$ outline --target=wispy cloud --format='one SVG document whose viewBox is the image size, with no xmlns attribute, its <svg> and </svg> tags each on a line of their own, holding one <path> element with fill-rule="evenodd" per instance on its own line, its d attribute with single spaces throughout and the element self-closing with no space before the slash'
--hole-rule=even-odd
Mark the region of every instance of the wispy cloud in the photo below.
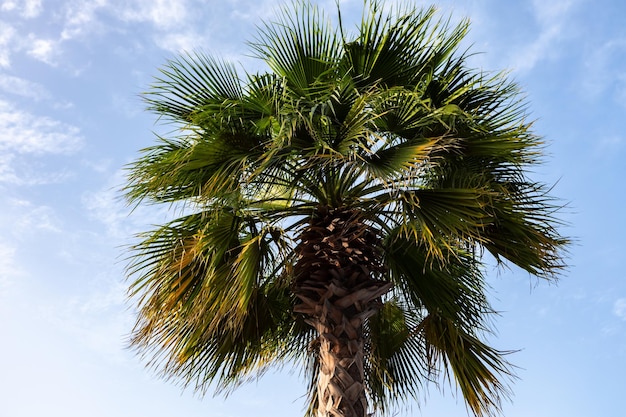
<svg viewBox="0 0 626 417">
<path fill-rule="evenodd" d="M 61 154 L 68 154 L 77 151 L 82 145 L 82 137 L 78 128 L 44 116 L 37 116 L 15 108 L 12 104 L 6 101 L 0 100 L 0 136 L 0 150 L 13 153 L 28 153 L 38 155 L 46 153 Z"/>
<path fill-rule="evenodd" d="M 153 29 L 152 38 L 157 47 L 168 51 L 177 52 L 195 49 L 198 45 L 207 44 L 208 40 L 207 35 L 197 32 L 197 26 L 193 22 L 201 16 L 204 5 L 200 4 L 194 4 L 192 0 L 178 0 L 174 1 L 160 0 L 140 0 L 129 4 L 123 3 L 115 6 L 111 4 L 108 10 L 116 19 L 125 23 L 150 25 Z M 191 13 L 190 10 L 198 10 L 200 13 Z"/>
<path fill-rule="evenodd" d="M 20 180 L 13 167 L 14 161 L 14 155 L 6 153 L 0 153 L 0 184 L 4 183 L 13 184 L 19 184 Z"/>
<path fill-rule="evenodd" d="M 189 17 L 189 11 L 197 8 L 190 6 L 186 0 L 140 0 L 129 3 L 121 3 L 112 8 L 111 11 L 116 14 L 119 19 L 124 21 L 133 22 L 149 23 L 158 29 L 167 29 L 179 27 L 180 24 L 185 22 Z"/>
<path fill-rule="evenodd" d="M 84 166 L 98 173 L 102 174 L 108 172 L 110 168 L 112 163 L 112 159 L 108 158 L 97 160 L 84 160 L 80 163 Z"/>
<path fill-rule="evenodd" d="M 117 363 L 125 361 L 129 356 L 125 350 L 126 338 L 132 326 L 132 317 L 126 306 L 126 285 L 119 281 L 100 276 L 93 281 L 94 287 L 86 294 L 76 295 L 62 300 L 63 305 L 44 305 L 41 309 L 42 316 L 51 326 L 66 334 L 73 340 L 81 344 L 107 361 Z"/>
<path fill-rule="evenodd" d="M 204 36 L 193 31 L 186 32 L 166 33 L 155 34 L 154 39 L 155 42 L 158 47 L 165 50 L 177 53 L 184 51 L 193 51 L 200 45 L 207 44 L 207 42 L 202 40 Z"/>
<path fill-rule="evenodd" d="M 512 58 L 515 69 L 519 71 L 527 71 L 533 68 L 538 62 L 555 54 L 559 50 L 556 46 L 563 36 L 565 36 L 564 31 L 570 17 L 570 11 L 574 8 L 575 0 L 556 0 L 548 2 L 541 0 L 533 0 L 532 9 L 535 20 L 539 29 L 532 41 L 515 49 L 515 54 Z"/>
<path fill-rule="evenodd" d="M 56 170 L 49 173 L 44 166 L 42 169 L 41 164 L 35 164 L 33 160 L 29 161 L 19 155 L 4 153 L 0 152 L 0 185 L 4 184 L 18 186 L 30 186 L 56 184 L 64 182 L 73 175 L 66 169 Z"/>
<path fill-rule="evenodd" d="M 33 161 L 26 164 L 21 159 L 26 156 L 35 157 L 51 154 L 73 154 L 83 146 L 83 140 L 80 130 L 76 127 L 45 116 L 38 116 L 17 108 L 14 104 L 0 99 L 0 161 L 0 183 L 8 183 L 20 185 L 35 184 L 55 182 L 64 177 L 66 173 L 55 173 L 28 172 L 28 167 L 33 170 Z M 26 172 L 19 172 L 22 167 L 27 167 Z"/>
<path fill-rule="evenodd" d="M 139 232 L 146 229 L 147 225 L 145 221 L 150 218 L 150 224 L 159 223 L 159 219 L 164 221 L 168 216 L 168 211 L 166 207 L 162 207 L 142 205 L 133 210 L 127 204 L 122 195 L 121 190 L 126 180 L 126 172 L 122 170 L 118 170 L 111 177 L 108 183 L 103 187 L 96 191 L 85 192 L 82 197 L 82 204 L 92 218 L 97 220 L 105 226 L 108 236 L 116 239 L 125 240 Z"/>
<path fill-rule="evenodd" d="M 0 67 L 6 68 L 10 66 L 11 58 L 11 44 L 13 43 L 16 33 L 15 29 L 9 24 L 1 20 L 0 21 Z"/>
<path fill-rule="evenodd" d="M 4 1 L 3 6 L 10 21 L 35 17 L 47 21 L 44 31 L 33 25 L 10 24 L 0 21 L 0 67 L 10 67 L 12 54 L 23 52 L 32 58 L 52 66 L 61 66 L 64 62 L 62 58 L 64 51 L 69 50 L 68 42 L 84 41 L 93 36 L 103 36 L 109 33 L 128 33 L 141 25 L 141 36 L 152 40 L 155 46 L 168 51 L 177 52 L 210 46 L 212 40 L 229 38 L 227 33 L 238 34 L 235 24 L 227 26 L 220 16 L 224 15 L 247 26 L 257 23 L 260 15 L 266 17 L 274 11 L 272 0 L 229 1 L 209 6 L 203 0 L 92 0 L 88 1 L 74 0 L 52 4 L 44 10 L 42 1 L 29 0 L 25 2 Z M 218 49 L 222 43 L 212 49 Z"/>
<path fill-rule="evenodd" d="M 167 30 L 181 28 L 187 28 L 186 21 L 193 16 L 189 11 L 195 9 L 185 0 L 137 0 L 132 2 L 117 0 L 97 0 L 88 2 L 78 1 L 67 4 L 65 10 L 65 22 L 60 37 L 63 41 L 82 37 L 95 32 L 107 30 L 106 25 L 102 22 L 111 17 L 119 22 L 137 24 L 148 24 L 159 30 Z"/>
<path fill-rule="evenodd" d="M 31 99 L 38 101 L 50 98 L 50 93 L 40 84 L 18 77 L 6 74 L 0 73 L 0 91 Z"/>
<path fill-rule="evenodd" d="M 250 1 L 233 1 L 230 5 L 232 8 L 232 17 L 246 21 L 253 24 L 257 24 L 261 21 L 271 20 L 271 18 L 280 8 L 281 3 L 273 0 L 254 0 Z M 330 1 L 320 1 L 320 8 L 330 15 L 336 10 L 336 6 L 334 2 Z M 342 6 L 342 11 L 347 7 L 344 3 Z M 385 2 L 383 6 L 388 5 Z M 347 1 L 342 2 L 347 4 Z"/>
<path fill-rule="evenodd" d="M 8 12 L 17 12 L 21 17 L 26 18 L 34 18 L 40 15 L 43 9 L 42 2 L 41 0 L 24 0 L 20 1 L 10 0 L 5 0 L 0 6 L 0 10 Z"/>
<path fill-rule="evenodd" d="M 44 231 L 52 232 L 56 233 L 61 232 L 60 222 L 57 215 L 52 208 L 46 205 L 42 205 L 38 206 L 28 201 L 14 199 L 7 202 L 17 214 L 12 226 L 15 233 L 23 236 Z"/>
<path fill-rule="evenodd" d="M 621 298 L 617 300 L 616 300 L 613 305 L 613 314 L 622 320 L 626 321 L 626 298 Z"/>
<path fill-rule="evenodd" d="M 90 191 L 85 193 L 82 198 L 82 204 L 87 210 L 91 217 L 99 221 L 105 225 L 108 235 L 118 238 L 128 237 L 128 234 L 124 227 L 124 220 L 128 215 L 129 209 L 125 207 L 120 198 L 118 190 L 121 186 L 116 187 L 112 185 L 97 191 Z"/>
<path fill-rule="evenodd" d="M 60 43 L 53 39 L 47 39 L 37 38 L 33 35 L 30 35 L 27 50 L 28 55 L 40 61 L 52 66 L 57 66 L 57 59 L 60 54 Z"/>
<path fill-rule="evenodd" d="M 593 156 L 597 158 L 606 159 L 615 157 L 619 155 L 624 146 L 625 141 L 623 137 L 618 135 L 609 135 L 611 136 L 602 137 L 596 141 L 596 142 L 593 146 Z"/>
<path fill-rule="evenodd" d="M 605 42 L 600 45 L 594 45 L 589 51 L 585 59 L 584 68 L 584 74 L 580 79 L 580 83 L 586 96 L 594 99 L 604 95 L 610 90 L 609 96 L 617 103 L 622 106 L 626 106 L 626 38 L 616 38 Z"/>
<path fill-rule="evenodd" d="M 81 37 L 85 35 L 102 29 L 98 16 L 98 12 L 109 5 L 109 0 L 93 0 L 91 1 L 73 1 L 65 3 L 64 14 L 64 24 L 60 36 L 60 40 L 64 41 Z"/>
<path fill-rule="evenodd" d="M 43 10 L 42 0 L 24 0 L 20 1 L 6 0 L 0 4 L 0 8 L 6 20 L 0 20 L 0 67 L 6 68 L 10 67 L 12 54 L 25 48 L 28 54 L 37 59 L 47 63 L 52 63 L 52 57 L 57 48 L 53 41 L 49 39 L 42 39 L 38 38 L 32 33 L 22 33 L 17 29 L 21 26 L 14 24 L 21 19 L 32 19 L 40 16 Z"/>
</svg>

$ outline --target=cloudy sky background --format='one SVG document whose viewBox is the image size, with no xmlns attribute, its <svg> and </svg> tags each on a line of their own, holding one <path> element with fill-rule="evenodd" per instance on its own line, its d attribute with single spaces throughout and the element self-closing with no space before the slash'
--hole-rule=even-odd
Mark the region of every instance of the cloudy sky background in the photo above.
<svg viewBox="0 0 626 417">
<path fill-rule="evenodd" d="M 153 375 L 124 345 L 134 319 L 125 297 L 123 249 L 134 233 L 169 217 L 165 209 L 139 208 L 130 216 L 118 190 L 124 180 L 123 166 L 139 155 L 136 151 L 153 143 L 153 132 L 161 129 L 139 98 L 166 59 L 183 50 L 202 50 L 239 62 L 252 72 L 260 65 L 247 56 L 246 40 L 252 39 L 257 22 L 272 18 L 274 2 L 267 0 L 66 0 L 0 0 L 0 417 L 52 416 L 75 417 L 258 416 L 294 417 L 302 414 L 305 388 L 297 373 L 272 373 L 244 387 L 228 398 L 199 397 Z M 549 142 L 547 163 L 535 169 L 534 178 L 556 184 L 553 193 L 570 204 L 561 217 L 571 225 L 561 231 L 577 239 L 571 250 L 570 268 L 557 286 L 539 282 L 518 271 L 490 271 L 492 303 L 503 314 L 495 322 L 499 331 L 493 342 L 500 349 L 521 349 L 510 358 L 519 368 L 512 401 L 503 405 L 506 417 L 614 416 L 625 410 L 626 366 L 625 196 L 626 152 L 626 7 L 621 0 L 475 0 L 439 1 L 442 16 L 452 15 L 454 21 L 469 16 L 473 26 L 466 43 L 481 54 L 472 58 L 472 65 L 488 70 L 508 69 L 526 92 L 537 131 Z M 467 416 L 465 407 L 448 386 L 441 392 L 432 386 L 420 408 L 397 412 L 397 416 Z M 359 19 L 361 0 L 341 1 L 347 27 Z M 334 16 L 334 1 L 319 1 Z"/>
</svg>

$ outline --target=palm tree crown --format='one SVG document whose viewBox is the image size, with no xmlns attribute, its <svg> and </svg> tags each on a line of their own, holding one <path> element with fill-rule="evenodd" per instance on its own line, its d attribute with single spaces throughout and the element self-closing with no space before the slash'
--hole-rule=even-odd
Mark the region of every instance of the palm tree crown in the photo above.
<svg viewBox="0 0 626 417">
<path fill-rule="evenodd" d="M 562 266 L 562 249 L 568 241 L 556 232 L 555 204 L 543 184 L 529 180 L 524 170 L 539 159 L 542 141 L 532 133 L 517 86 L 501 74 L 487 74 L 466 68 L 466 55 L 457 51 L 467 31 L 467 21 L 455 26 L 434 17 L 435 10 L 401 6 L 387 13 L 377 1 L 369 1 L 355 33 L 346 34 L 342 24 L 336 30 L 319 9 L 305 2 L 284 10 L 276 22 L 262 27 L 250 48 L 269 68 L 262 74 L 243 74 L 233 65 L 197 52 L 167 63 L 145 98 L 151 110 L 177 126 L 175 138 L 161 138 L 129 167 L 128 200 L 182 205 L 184 215 L 142 236 L 133 249 L 128 275 L 133 277 L 131 293 L 140 306 L 131 343 L 165 373 L 203 391 L 213 382 L 225 390 L 277 363 L 303 363 L 310 386 L 310 415 L 364 417 L 372 407 L 381 410 L 420 393 L 425 384 L 441 375 L 455 381 L 472 411 L 479 416 L 497 411 L 511 371 L 504 354 L 482 342 L 492 311 L 485 295 L 483 252 L 543 278 L 553 278 Z"/>
</svg>

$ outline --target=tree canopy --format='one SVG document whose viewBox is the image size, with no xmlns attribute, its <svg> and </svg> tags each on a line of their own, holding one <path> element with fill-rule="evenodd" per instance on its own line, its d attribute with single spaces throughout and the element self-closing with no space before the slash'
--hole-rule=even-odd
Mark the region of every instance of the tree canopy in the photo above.
<svg viewBox="0 0 626 417">
<path fill-rule="evenodd" d="M 275 21 L 262 25 L 250 46 L 253 54 L 267 65 L 264 73 L 245 73 L 233 64 L 197 51 L 167 62 L 144 97 L 151 111 L 177 128 L 172 137 L 162 137 L 130 165 L 126 195 L 131 203 L 165 203 L 181 209 L 179 218 L 142 235 L 132 251 L 128 274 L 132 277 L 131 296 L 140 306 L 131 342 L 163 374 L 203 392 L 212 384 L 227 391 L 272 365 L 301 364 L 310 387 L 310 415 L 364 415 L 368 404 L 381 411 L 418 396 L 429 382 L 445 377 L 458 386 L 471 411 L 480 416 L 497 411 L 512 371 L 505 354 L 484 342 L 494 312 L 486 298 L 485 254 L 542 278 L 553 279 L 563 266 L 563 249 L 568 241 L 557 232 L 559 202 L 549 195 L 549 186 L 530 179 L 526 170 L 540 161 L 543 142 L 533 131 L 518 86 L 501 73 L 489 73 L 468 68 L 466 52 L 458 50 L 469 26 L 466 20 L 457 25 L 437 17 L 435 9 L 405 4 L 388 8 L 375 0 L 366 2 L 357 30 L 346 30 L 340 12 L 337 26 L 316 6 L 302 1 L 281 10 Z M 351 352 L 355 368 L 340 368 L 355 380 L 339 394 L 333 394 L 334 379 L 322 384 L 330 356 L 340 351 Z M 359 388 L 361 405 L 331 405 Z"/>
</svg>

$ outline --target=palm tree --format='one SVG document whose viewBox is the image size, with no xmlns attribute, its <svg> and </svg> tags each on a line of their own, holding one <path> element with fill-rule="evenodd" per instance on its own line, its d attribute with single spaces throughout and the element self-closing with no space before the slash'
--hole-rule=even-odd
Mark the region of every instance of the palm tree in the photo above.
<svg viewBox="0 0 626 417">
<path fill-rule="evenodd" d="M 132 249 L 128 274 L 132 277 L 131 296 L 138 302 L 138 317 L 130 343 L 164 374 L 204 392 L 212 382 L 227 390 L 277 364 L 303 364 L 310 391 L 307 416 L 364 417 L 372 410 L 384 411 L 421 393 L 428 381 L 447 379 L 456 383 L 471 410 L 478 416 L 495 413 L 507 393 L 511 367 L 502 352 L 483 342 L 493 312 L 485 295 L 485 254 L 542 278 L 553 279 L 562 266 L 562 250 L 567 241 L 557 233 L 556 204 L 544 184 L 529 180 L 524 170 L 540 158 L 542 140 L 532 133 L 517 86 L 501 74 L 489 74 L 467 69 L 466 54 L 457 52 L 469 26 L 435 18 L 434 8 L 420 10 L 407 4 L 385 13 L 381 1 L 367 1 L 360 24 L 353 33 L 344 31 L 340 12 L 338 28 L 316 7 L 303 1 L 283 10 L 275 22 L 261 27 L 250 48 L 267 66 L 267 72 L 243 75 L 234 65 L 200 53 L 184 55 L 167 63 L 145 97 L 151 111 L 177 127 L 172 138 L 161 138 L 130 166 L 126 193 L 131 203 L 167 203 L 180 209 L 178 218 L 144 235 Z"/>
</svg>

